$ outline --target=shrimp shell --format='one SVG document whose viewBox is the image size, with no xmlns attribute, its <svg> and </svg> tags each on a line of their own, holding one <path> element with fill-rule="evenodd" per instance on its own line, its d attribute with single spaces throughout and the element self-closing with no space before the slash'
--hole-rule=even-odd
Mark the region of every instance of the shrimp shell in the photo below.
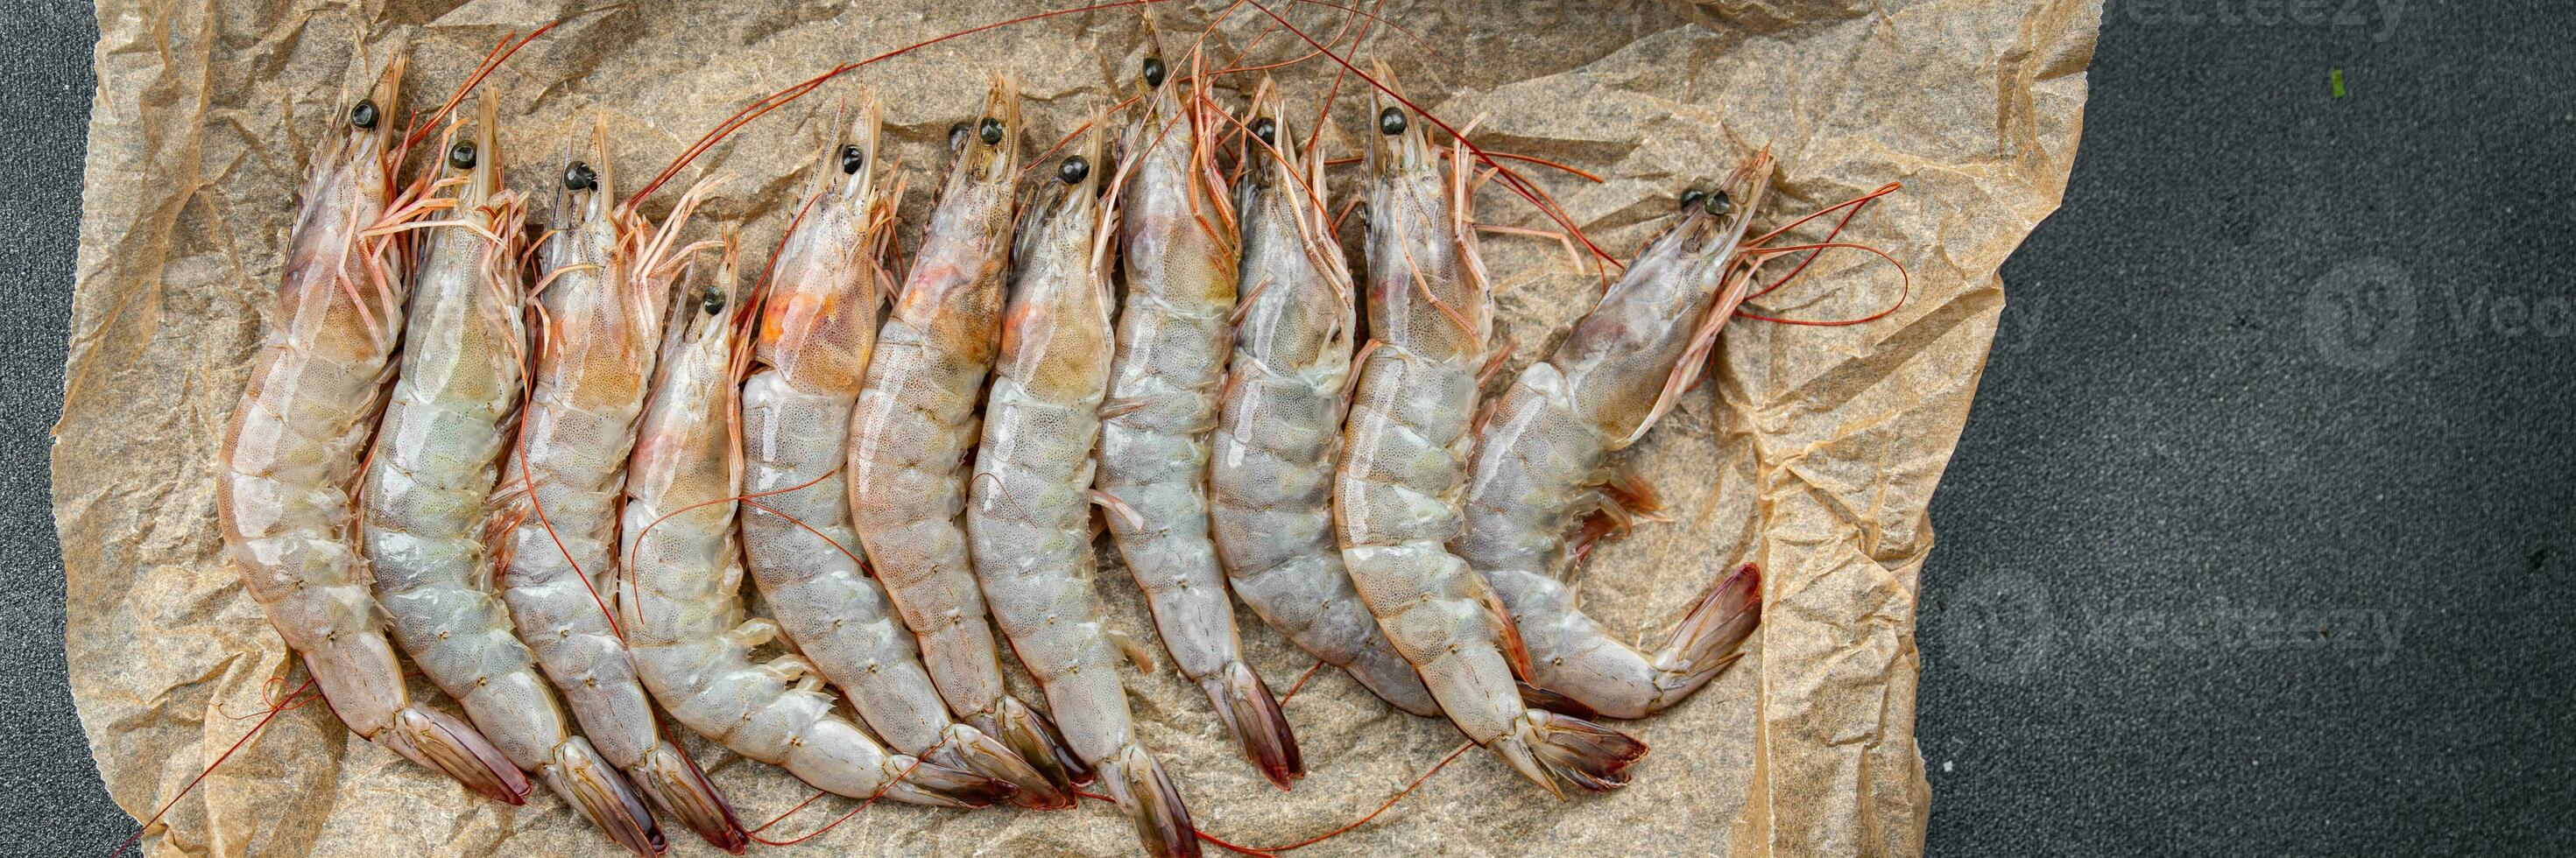
<svg viewBox="0 0 2576 858">
<path fill-rule="evenodd" d="M 686 726 L 748 758 L 780 766 L 815 787 L 856 799 L 886 798 L 931 806 L 982 807 L 1009 794 L 1004 782 L 887 752 L 852 722 L 833 712 L 833 699 L 819 690 L 822 679 L 800 655 L 780 655 L 762 664 L 751 661 L 751 650 L 775 639 L 779 627 L 768 619 L 745 619 L 740 590 L 744 573 L 734 523 L 742 469 L 740 438 L 734 418 L 748 330 L 732 290 L 735 238 L 728 232 L 720 272 L 701 300 L 682 304 L 669 336 L 632 460 L 623 511 L 622 553 L 627 574 L 617 600 L 638 675 L 660 703 Z"/>
<path fill-rule="evenodd" d="M 744 385 L 742 405 L 748 492 L 740 514 L 746 564 L 783 632 L 821 673 L 846 694 L 863 720 L 894 749 L 1014 783 L 1013 802 L 1043 808 L 1066 806 L 1072 799 L 994 738 L 953 720 L 921 662 L 912 635 L 893 615 L 886 594 L 858 563 L 843 465 L 853 409 L 863 387 L 877 332 L 877 306 L 892 283 L 879 260 L 891 242 L 899 189 L 876 159 L 882 108 L 870 97 L 845 133 L 828 140 L 815 167 L 814 186 L 785 239 L 764 296 L 756 352 L 760 365 Z"/>
<path fill-rule="evenodd" d="M 299 214 L 288 238 L 277 310 L 221 447 L 216 502 L 224 540 L 246 589 L 307 668 L 334 712 L 352 732 L 428 766 L 499 802 L 520 804 L 531 787 L 524 774 L 473 726 L 411 699 L 352 533 L 352 489 L 360 477 L 360 456 L 376 423 L 402 324 L 404 274 L 395 239 L 369 234 L 396 227 L 418 210 L 397 197 L 392 173 L 402 154 L 392 146 L 399 86 L 407 62 L 399 57 L 373 83 L 368 101 L 333 115 L 349 118 L 346 131 L 326 134 L 309 166 Z"/>
<path fill-rule="evenodd" d="M 732 810 L 685 752 L 665 738 L 610 607 L 618 574 L 616 507 L 623 493 L 628 461 L 669 304 L 670 275 L 658 270 L 663 248 L 697 203 L 694 195 L 683 198 L 660 234 L 638 216 L 617 207 L 604 116 L 595 124 L 582 161 L 567 153 L 565 173 L 585 175 L 590 187 L 565 187 L 557 193 L 539 281 L 540 337 L 518 438 L 494 497 L 503 531 L 497 540 L 504 598 L 520 634 L 570 707 L 589 741 L 659 807 L 720 848 L 738 852 L 749 842 Z"/>
<path fill-rule="evenodd" d="M 1119 652 L 1103 620 L 1088 526 L 1094 449 L 1113 350 L 1109 284 L 1115 205 L 1099 196 L 1106 169 L 1094 169 L 1062 190 L 1054 205 L 1041 208 L 1022 231 L 1020 263 L 1004 323 L 1000 360 L 992 380 L 966 517 L 973 567 L 996 622 L 1046 695 L 1069 748 L 1083 761 L 1096 767 L 1150 855 L 1199 855 L 1190 817 L 1172 781 L 1137 737 L 1119 671 Z M 1104 144 L 1096 127 L 1075 157 L 1099 165 Z"/>
<path fill-rule="evenodd" d="M 1652 509 L 1653 496 L 1612 468 L 1611 456 L 1638 440 L 1696 378 L 1722 326 L 1744 300 L 1750 278 L 1738 265 L 1737 248 L 1766 191 L 1772 162 L 1766 152 L 1747 160 L 1718 190 L 1733 206 L 1720 216 L 1693 205 L 1631 265 L 1547 360 L 1525 370 L 1498 403 L 1486 426 L 1466 497 L 1463 534 L 1450 545 L 1491 583 L 1511 615 L 1532 662 L 1533 683 L 1616 718 L 1641 718 L 1679 702 L 1736 660 L 1759 618 L 1758 577 L 1750 567 L 1717 581 L 1651 657 L 1618 639 L 1581 611 L 1568 579 L 1579 558 L 1610 524 L 1626 522 L 1632 509 Z"/>
<path fill-rule="evenodd" d="M 1098 452 L 1098 488 L 1120 513 L 1109 517 L 1109 529 L 1129 572 L 1144 594 L 1158 630 L 1181 675 L 1202 688 L 1249 761 L 1273 784 L 1285 790 L 1304 772 L 1295 737 L 1266 683 L 1242 660 L 1234 613 L 1211 540 L 1205 484 L 1235 295 L 1239 242 L 1231 206 L 1218 189 L 1208 145 L 1214 108 L 1195 90 L 1183 101 L 1174 75 L 1151 87 L 1143 116 L 1128 130 L 1120 219 L 1128 282 Z"/>
<path fill-rule="evenodd" d="M 527 346 L 520 267 L 524 209 L 522 197 L 501 187 L 496 90 L 483 91 L 472 138 L 449 151 L 473 160 L 447 225 L 434 227 L 415 275 L 400 371 L 365 474 L 363 539 L 378 599 L 387 611 L 395 638 L 434 684 L 462 703 L 470 717 L 514 764 L 537 774 L 558 795 L 623 846 L 640 855 L 656 855 L 664 849 L 663 835 L 635 789 L 583 738 L 572 733 L 568 716 L 522 643 L 493 585 L 494 567 L 484 539 L 499 461 L 515 431 Z"/>
<path fill-rule="evenodd" d="M 1322 158 L 1284 146 L 1254 144 L 1251 165 L 1237 190 L 1243 226 L 1242 305 L 1208 476 L 1212 536 L 1234 592 L 1261 617 L 1314 656 L 1349 672 L 1374 694 L 1416 715 L 1437 716 L 1442 712 L 1411 666 L 1396 653 L 1355 593 L 1336 547 L 1330 500 L 1356 325 L 1352 276 L 1327 223 Z M 1272 119 L 1275 140 L 1294 140 L 1267 79 L 1255 100 L 1256 119 Z"/>
<path fill-rule="evenodd" d="M 1469 738 L 1493 751 L 1515 770 L 1559 796 L 1558 778 L 1597 792 L 1622 785 L 1646 746 L 1615 730 L 1527 705 L 1516 680 L 1528 666 L 1498 600 L 1483 578 L 1443 546 L 1460 530 L 1460 503 L 1478 399 L 1479 375 L 1491 348 L 1492 300 L 1469 220 L 1466 147 L 1460 142 L 1444 170 L 1417 123 L 1402 123 L 1370 147 L 1368 314 L 1376 343 L 1366 351 L 1345 432 L 1345 450 L 1334 491 L 1342 557 L 1359 593 L 1395 648 L 1415 667 L 1442 708 Z M 1380 110 L 1394 110 L 1381 95 Z"/>
<path fill-rule="evenodd" d="M 998 77 L 988 90 L 983 118 L 995 138 L 981 141 L 982 128 L 964 138 L 899 300 L 882 327 L 854 415 L 847 461 L 853 523 L 877 577 L 917 641 L 933 682 L 954 713 L 983 734 L 999 738 L 1068 794 L 1073 782 L 1088 775 L 1041 713 L 1009 694 L 1001 674 L 999 649 L 973 574 L 960 517 L 967 495 L 964 456 L 977 437 L 976 403 L 996 350 L 1011 232 L 1020 120 L 1016 83 Z"/>
</svg>

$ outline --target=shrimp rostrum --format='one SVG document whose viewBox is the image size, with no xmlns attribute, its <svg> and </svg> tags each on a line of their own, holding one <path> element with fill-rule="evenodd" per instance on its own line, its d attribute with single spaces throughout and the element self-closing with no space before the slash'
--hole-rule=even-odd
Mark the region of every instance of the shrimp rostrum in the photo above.
<svg viewBox="0 0 2576 858">
<path fill-rule="evenodd" d="M 1628 735 L 1525 702 L 1519 681 L 1529 668 L 1500 602 L 1482 577 L 1444 546 L 1461 530 L 1461 504 L 1482 369 L 1492 357 L 1492 300 L 1470 224 L 1467 149 L 1460 142 L 1446 167 L 1404 110 L 1380 98 L 1379 134 L 1369 148 L 1368 313 L 1373 341 L 1362 357 L 1335 488 L 1338 540 L 1353 583 L 1393 646 L 1414 666 L 1443 710 L 1470 739 L 1494 752 L 1523 776 L 1558 794 L 1558 779 L 1596 792 L 1625 785 L 1629 768 L 1647 749 Z"/>
<path fill-rule="evenodd" d="M 900 187 L 877 157 L 882 108 L 868 96 L 847 128 L 821 154 L 809 194 L 783 243 L 761 302 L 755 369 L 742 389 L 742 415 L 749 498 L 740 513 L 746 563 L 782 630 L 821 674 L 846 693 L 864 722 L 896 750 L 1013 782 L 1013 803 L 1035 807 L 1062 807 L 1072 799 L 1000 741 L 952 718 L 919 657 L 913 635 L 896 618 L 883 588 L 861 567 L 843 468 L 853 412 L 877 338 L 877 306 L 893 285 L 882 261 L 892 242 Z"/>
<path fill-rule="evenodd" d="M 308 669 L 332 709 L 352 732 L 439 771 L 494 800 L 520 805 L 531 786 L 522 771 L 474 726 L 411 699 L 354 538 L 351 492 L 360 476 L 360 458 L 378 414 L 403 328 L 405 269 L 394 231 L 429 209 L 416 188 L 397 195 L 394 172 L 402 157 L 393 120 L 405 61 L 397 59 L 376 79 L 366 97 L 336 113 L 344 126 L 325 134 L 309 166 L 300 210 L 288 237 L 281 285 L 264 346 L 251 364 L 249 382 L 221 445 L 216 504 L 224 540 L 246 589 Z"/>
<path fill-rule="evenodd" d="M 1059 163 L 1056 197 L 1037 208 L 1021 231 L 1019 262 L 1004 321 L 999 361 L 990 387 L 966 519 L 974 570 L 995 621 L 1047 697 L 1070 751 L 1098 772 L 1105 789 L 1133 823 L 1147 852 L 1159 856 L 1199 855 L 1191 819 L 1170 777 L 1136 735 L 1120 672 L 1119 638 L 1105 626 L 1089 530 L 1094 447 L 1113 349 L 1109 280 L 1115 227 L 1114 198 L 1103 197 L 1102 132 L 1095 126 L 1079 150 Z"/>
<path fill-rule="evenodd" d="M 377 597 L 386 610 L 396 640 L 432 682 L 462 703 L 468 715 L 513 763 L 539 776 L 557 794 L 628 849 L 644 856 L 662 852 L 664 838 L 641 797 L 585 739 L 571 732 L 571 720 L 518 635 L 494 585 L 494 570 L 485 539 L 489 501 L 505 448 L 515 433 L 527 354 L 521 273 L 524 207 L 521 196 L 502 187 L 496 91 L 486 88 L 469 136 L 446 149 L 445 166 L 464 175 L 446 221 L 428 223 L 427 245 L 413 278 L 400 371 L 365 474 L 363 539 Z"/>
<path fill-rule="evenodd" d="M 1466 496 L 1464 532 L 1451 546 L 1491 583 L 1514 621 L 1532 663 L 1534 684 L 1615 718 L 1642 718 L 1680 701 L 1734 662 L 1759 619 L 1758 574 L 1751 566 L 1717 580 L 1653 654 L 1640 653 L 1581 611 L 1569 578 L 1594 541 L 1655 506 L 1653 493 L 1611 458 L 1640 439 L 1697 379 L 1719 333 L 1744 300 L 1752 278 L 1738 252 L 1749 221 L 1766 194 L 1772 162 L 1766 152 L 1749 158 L 1715 190 L 1690 201 L 1677 221 L 1650 244 L 1547 359 L 1526 369 L 1498 402 L 1486 424 Z"/>
<path fill-rule="evenodd" d="M 822 678 L 800 655 L 781 655 L 756 664 L 751 652 L 778 637 L 778 625 L 767 619 L 745 619 L 740 590 L 744 576 L 734 522 L 743 466 L 736 412 L 738 384 L 747 365 L 749 324 L 733 288 L 735 239 L 729 234 L 715 280 L 676 308 L 653 394 L 642 422 L 627 484 L 622 540 L 627 580 L 617 598 L 639 676 L 678 721 L 739 754 L 783 768 L 811 785 L 843 796 L 955 807 L 984 807 L 1012 791 L 1008 783 L 887 752 L 856 725 L 834 711 L 834 700 L 820 689 Z"/>
</svg>

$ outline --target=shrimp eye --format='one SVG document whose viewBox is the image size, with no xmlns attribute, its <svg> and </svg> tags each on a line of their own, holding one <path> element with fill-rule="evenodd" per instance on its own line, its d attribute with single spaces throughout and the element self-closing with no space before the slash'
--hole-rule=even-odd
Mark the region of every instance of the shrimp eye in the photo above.
<svg viewBox="0 0 2576 858">
<path fill-rule="evenodd" d="M 702 307 L 707 314 L 714 315 L 722 311 L 726 304 L 726 297 L 722 290 L 710 284 L 705 290 L 701 302 Z"/>
<path fill-rule="evenodd" d="M 576 191 L 594 189 L 597 185 L 597 178 L 592 168 L 583 161 L 573 161 L 566 167 L 563 178 L 564 188 Z"/>
<path fill-rule="evenodd" d="M 360 129 L 373 129 L 377 126 L 380 116 L 380 110 L 372 100 L 362 100 L 351 109 L 349 116 L 350 125 Z"/>
<path fill-rule="evenodd" d="M 1408 126 L 1408 121 L 1400 108 L 1391 106 L 1384 109 L 1379 113 L 1378 122 L 1382 134 L 1389 136 L 1399 135 L 1405 132 Z"/>
<path fill-rule="evenodd" d="M 1723 190 L 1719 189 L 1711 192 L 1702 202 L 1702 209 L 1710 215 L 1726 215 L 1731 209 L 1731 201 Z"/>
<path fill-rule="evenodd" d="M 470 141 L 461 141 L 454 144 L 447 154 L 447 161 L 453 167 L 459 169 L 471 169 L 475 167 L 477 162 L 477 154 L 475 145 Z"/>
<path fill-rule="evenodd" d="M 1163 60 L 1157 56 L 1149 56 L 1144 59 L 1142 66 L 1142 71 L 1144 79 L 1149 86 L 1158 87 L 1163 83 L 1167 76 L 1167 69 Z"/>
<path fill-rule="evenodd" d="M 1702 200 L 1706 195 L 1705 191 L 1694 188 L 1685 191 L 1679 198 L 1679 208 L 1685 211 Z"/>
<path fill-rule="evenodd" d="M 1004 137 L 1004 128 L 1002 122 L 995 118 L 987 117 L 981 121 L 978 131 L 979 138 L 988 145 L 998 145 Z"/>
<path fill-rule="evenodd" d="M 845 174 L 855 174 L 864 164 L 865 156 L 860 147 L 854 144 L 845 144 L 840 153 L 840 166 Z"/>
<path fill-rule="evenodd" d="M 949 142 L 952 149 L 962 148 L 970 131 L 969 125 L 963 121 L 953 124 L 949 132 Z"/>
<path fill-rule="evenodd" d="M 1075 154 L 1064 159 L 1060 165 L 1058 175 L 1059 180 L 1066 185 L 1074 185 L 1086 180 L 1090 167 L 1086 158 Z"/>
<path fill-rule="evenodd" d="M 1252 130 L 1255 136 L 1265 144 L 1276 145 L 1276 122 L 1267 116 L 1253 122 Z"/>
</svg>

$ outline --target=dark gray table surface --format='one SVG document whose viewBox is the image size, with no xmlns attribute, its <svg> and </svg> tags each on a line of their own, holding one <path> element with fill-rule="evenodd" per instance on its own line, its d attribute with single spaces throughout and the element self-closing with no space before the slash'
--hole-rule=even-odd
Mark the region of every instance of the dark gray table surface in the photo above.
<svg viewBox="0 0 2576 858">
<path fill-rule="evenodd" d="M 2576 547 L 2576 482 L 2569 467 L 2576 350 L 2571 261 L 2576 4 L 2543 0 L 2112 0 L 2094 65 L 2084 141 L 2065 205 L 2004 268 L 2011 302 L 1961 447 L 1932 509 L 1941 541 L 1923 571 L 1919 737 L 1934 789 L 1934 854 L 2570 854 L 2576 747 L 2569 550 Z M 47 431 L 58 411 L 95 31 L 87 4 L 0 1 L 0 343 L 6 515 L 0 541 L 0 853 L 102 854 L 134 826 L 106 797 L 70 707 L 61 648 L 62 574 L 47 502 Z"/>
</svg>

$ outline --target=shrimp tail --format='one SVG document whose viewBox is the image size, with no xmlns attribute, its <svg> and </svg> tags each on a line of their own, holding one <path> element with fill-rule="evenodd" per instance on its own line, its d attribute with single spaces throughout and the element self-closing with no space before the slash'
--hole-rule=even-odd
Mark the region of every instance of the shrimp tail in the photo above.
<svg viewBox="0 0 2576 858">
<path fill-rule="evenodd" d="M 1238 661 L 1201 681 L 1202 685 L 1249 760 L 1271 782 L 1283 791 L 1290 790 L 1293 781 L 1305 775 L 1301 755 L 1292 731 L 1272 693 L 1247 664 Z"/>
<path fill-rule="evenodd" d="M 1495 741 L 1495 749 L 1522 774 L 1562 797 L 1558 779 L 1592 792 L 1603 792 L 1623 786 L 1629 781 L 1628 768 L 1647 754 L 1646 744 L 1626 734 L 1582 719 L 1533 708 L 1513 734 Z"/>
<path fill-rule="evenodd" d="M 1010 796 L 1011 803 L 1024 808 L 1042 810 L 1063 809 L 1074 805 L 1074 797 L 1066 788 L 1069 784 L 1056 780 L 1064 774 L 1058 767 L 1033 764 L 1031 760 L 1055 761 L 1045 752 L 1027 755 L 992 735 L 962 723 L 951 724 L 943 737 L 943 745 L 932 759 L 941 765 L 965 770 L 1010 783 L 1017 789 Z"/>
<path fill-rule="evenodd" d="M 378 735 L 384 744 L 409 759 L 439 771 L 486 797 L 506 804 L 521 805 L 533 787 L 525 774 L 474 728 L 443 712 L 414 705 L 396 713 L 392 727 Z"/>
<path fill-rule="evenodd" d="M 620 845 L 645 858 L 662 854 L 668 844 L 640 794 L 582 737 L 575 736 L 555 746 L 552 762 L 539 772 L 548 786 Z"/>
<path fill-rule="evenodd" d="M 663 741 L 646 753 L 643 761 L 627 771 L 633 783 L 661 810 L 676 817 L 710 844 L 732 854 L 741 855 L 749 844 L 749 838 L 728 802 L 721 796 L 690 757 L 669 741 Z"/>
<path fill-rule="evenodd" d="M 1009 782 L 926 761 L 920 761 L 913 764 L 908 774 L 886 787 L 884 797 L 898 801 L 918 805 L 970 809 L 986 807 L 1008 798 L 1016 788 Z"/>
<path fill-rule="evenodd" d="M 1662 694 L 1667 699 L 1676 699 L 1698 688 L 1742 657 L 1741 645 L 1749 638 L 1761 620 L 1760 573 L 1755 565 L 1748 563 L 1731 575 L 1714 584 L 1674 630 L 1671 640 L 1651 658 L 1652 665 L 1670 684 Z"/>
<path fill-rule="evenodd" d="M 997 738 L 1027 764 L 1042 772 L 1061 798 L 1062 805 L 1042 805 L 1046 807 L 1069 806 L 1073 800 L 1070 789 L 1075 783 L 1088 783 L 1094 775 L 1064 743 L 1056 726 L 1046 716 L 1014 697 L 1006 696 L 997 701 L 991 717 L 977 726 Z"/>
<path fill-rule="evenodd" d="M 1143 745 L 1132 742 L 1101 763 L 1102 779 L 1114 803 L 1131 820 L 1146 854 L 1160 858 L 1196 858 L 1201 855 L 1194 825 L 1173 781 Z"/>
</svg>

